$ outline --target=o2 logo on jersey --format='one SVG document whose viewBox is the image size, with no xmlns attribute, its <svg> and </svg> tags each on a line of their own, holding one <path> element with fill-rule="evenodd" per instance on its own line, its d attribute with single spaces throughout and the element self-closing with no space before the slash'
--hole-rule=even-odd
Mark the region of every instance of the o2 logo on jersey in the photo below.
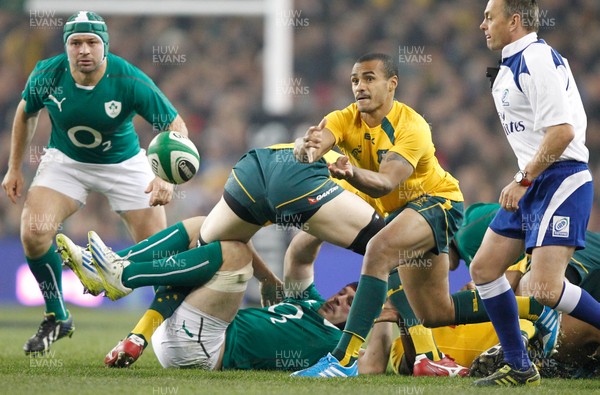
<svg viewBox="0 0 600 395">
<path fill-rule="evenodd" d="M 285 323 L 289 319 L 301 319 L 304 314 L 304 312 L 301 306 L 289 303 L 283 302 L 278 304 L 270 306 L 267 310 L 273 313 L 276 313 L 276 307 L 282 307 L 286 306 L 290 307 L 295 310 L 295 314 L 286 314 L 280 313 L 280 318 L 271 317 L 270 319 L 273 324 L 281 323 Z"/>
<path fill-rule="evenodd" d="M 92 149 L 102 145 L 103 147 L 102 151 L 107 151 L 112 148 L 112 144 L 111 140 L 107 140 L 103 141 L 102 133 L 90 127 L 84 126 L 74 126 L 67 131 L 67 134 L 70 140 L 76 147 L 83 148 Z"/>
<path fill-rule="evenodd" d="M 553 237 L 568 238 L 569 236 L 570 221 L 570 217 L 560 216 L 553 216 L 552 235 Z"/>
</svg>

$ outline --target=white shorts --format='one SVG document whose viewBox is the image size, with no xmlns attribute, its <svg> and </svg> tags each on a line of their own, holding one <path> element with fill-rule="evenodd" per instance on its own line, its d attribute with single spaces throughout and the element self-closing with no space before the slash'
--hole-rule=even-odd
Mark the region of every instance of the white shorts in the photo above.
<svg viewBox="0 0 600 395">
<path fill-rule="evenodd" d="M 218 363 L 225 340 L 226 330 L 230 323 L 204 313 L 184 301 L 176 310 L 173 315 L 161 324 L 152 337 L 152 345 L 156 356 L 160 364 L 165 368 L 173 367 L 186 368 L 199 368 L 207 370 L 214 370 Z"/>
<path fill-rule="evenodd" d="M 114 211 L 118 212 L 148 208 L 150 196 L 144 192 L 151 181 L 155 178 L 143 149 L 135 156 L 125 161 L 115 164 L 97 164 L 74 161 L 56 148 L 45 149 L 31 186 L 43 186 L 60 192 L 79 202 L 84 205 L 90 191 L 100 192 L 107 197 L 111 207 Z"/>
</svg>

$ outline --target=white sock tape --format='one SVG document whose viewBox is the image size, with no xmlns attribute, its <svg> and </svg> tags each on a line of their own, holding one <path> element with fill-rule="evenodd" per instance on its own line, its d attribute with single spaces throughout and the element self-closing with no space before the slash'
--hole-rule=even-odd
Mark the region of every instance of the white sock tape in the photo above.
<svg viewBox="0 0 600 395">
<path fill-rule="evenodd" d="M 217 271 L 213 277 L 204 287 L 217 291 L 231 293 L 245 292 L 248 281 L 253 277 L 253 272 L 252 263 L 250 262 L 241 269 L 233 271 Z"/>
</svg>

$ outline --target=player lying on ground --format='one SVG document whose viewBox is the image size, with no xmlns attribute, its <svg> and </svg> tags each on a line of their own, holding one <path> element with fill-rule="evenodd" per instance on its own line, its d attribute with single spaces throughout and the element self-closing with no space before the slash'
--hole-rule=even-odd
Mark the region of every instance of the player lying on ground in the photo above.
<svg viewBox="0 0 600 395">
<path fill-rule="evenodd" d="M 547 367 L 555 367 L 560 370 L 565 371 L 571 370 L 569 366 L 582 366 L 594 361 L 589 360 L 588 356 L 595 354 L 596 349 L 600 346 L 600 330 L 567 314 L 563 314 L 561 328 L 562 334 L 558 339 L 558 353 L 553 355 L 554 361 L 542 361 L 540 373 L 544 375 L 556 375 L 556 371 Z M 459 257 L 469 266 L 482 241 L 487 228 L 500 208 L 500 204 L 492 203 L 475 203 L 466 210 L 463 224 L 450 245 L 451 261 L 457 266 Z M 565 273 L 565 278 L 571 283 L 580 287 L 588 292 L 595 300 L 600 300 L 600 294 L 598 284 L 600 280 L 600 233 L 586 231 L 586 248 L 575 252 L 569 261 Z M 530 282 L 529 261 L 530 255 L 523 255 L 519 260 L 519 264 L 511 266 L 506 273 L 507 278 L 516 294 L 527 295 L 532 294 Z M 542 358 L 534 355 L 537 362 Z M 497 368 L 501 366 L 489 364 L 488 365 Z M 502 362 L 502 354 L 498 362 Z M 548 352 L 543 354 L 548 357 Z M 489 370 L 488 374 L 494 373 Z"/>
<path fill-rule="evenodd" d="M 541 348 L 543 338 L 532 338 L 535 332 L 527 321 L 520 320 L 521 333 L 525 340 L 529 340 L 529 357 L 539 366 L 542 377 L 587 377 L 598 374 L 600 363 L 597 358 L 600 344 L 600 331 L 592 326 L 565 314 L 562 320 L 562 333 L 559 338 L 557 350 L 551 356 Z M 471 365 L 471 376 L 478 377 L 488 376 L 503 364 L 503 352 L 493 328 L 489 323 L 433 328 L 436 343 L 440 350 L 455 357 L 457 362 L 462 365 Z M 375 325 L 370 335 L 369 347 L 360 363 L 370 368 L 360 373 L 381 373 L 385 371 L 391 350 L 392 366 L 395 371 L 408 374 L 415 358 L 414 345 L 408 340 L 411 336 L 404 327 L 400 329 L 403 336 L 392 341 L 392 325 L 385 323 Z M 464 222 L 450 245 L 451 266 L 453 271 L 458 265 L 462 258 L 468 266 L 480 245 L 486 230 L 499 208 L 500 204 L 488 203 L 476 203 L 466 208 Z M 596 300 L 600 300 L 599 286 L 600 278 L 600 233 L 586 232 L 586 249 L 576 251 L 567 268 L 566 278 L 589 292 Z M 517 293 L 526 292 L 530 274 L 526 267 L 528 257 L 524 255 L 520 260 L 507 271 L 507 276 Z M 395 311 L 389 306 L 384 311 L 388 313 Z M 393 321 L 393 317 L 387 316 L 385 321 Z"/>
<path fill-rule="evenodd" d="M 137 359 L 156 328 L 165 318 L 171 315 L 182 295 L 177 295 L 177 290 L 168 287 L 162 289 L 158 292 L 151 306 L 142 319 L 126 339 L 118 344 L 105 358 L 105 363 L 109 366 L 123 367 L 128 366 Z M 458 365 L 436 347 L 430 330 L 414 320 L 409 330 L 412 335 L 419 357 L 414 369 L 417 375 L 449 375 L 458 372 L 463 375 L 467 373 L 468 369 Z M 286 262 L 303 261 L 301 262 L 314 261 L 322 242 L 315 237 L 302 232 L 295 237 L 289 247 L 286 254 Z M 403 293 L 401 285 L 394 285 L 391 289 L 392 298 L 397 298 L 405 311 L 414 316 Z M 520 298 L 522 303 L 528 303 L 529 307 L 525 309 L 523 314 L 525 318 L 536 319 L 542 310 L 540 305 L 537 313 L 529 311 L 536 308 L 535 302 L 531 302 L 529 298 Z M 470 292 L 453 295 L 459 300 L 464 299 L 466 304 L 477 305 L 477 295 Z M 117 253 L 120 257 L 128 255 L 130 260 L 137 261 L 143 258 L 127 249 Z M 156 244 L 156 240 L 163 239 L 163 235 L 159 235 L 136 248 L 145 251 L 148 244 Z M 475 322 L 487 321 L 487 317 L 484 311 L 471 315 L 476 318 Z M 197 234 L 202 220 L 194 222 L 194 229 L 187 229 L 187 234 L 192 235 Z M 166 244 L 167 251 L 173 253 L 179 251 Z M 164 235 L 177 233 L 174 229 L 167 229 Z M 191 228 L 191 220 L 186 220 L 186 227 Z M 195 240 L 189 239 L 190 246 L 195 244 Z M 261 278 L 269 278 L 266 274 Z M 353 189 L 346 184 L 346 188 Z M 164 252 L 159 255 L 164 257 Z"/>
<path fill-rule="evenodd" d="M 252 150 L 242 157 L 234 167 L 224 189 L 224 196 L 211 211 L 202 225 L 200 241 L 203 245 L 218 240 L 235 240 L 247 243 L 258 230 L 269 224 L 282 224 L 288 226 L 300 226 L 308 232 L 319 238 L 359 253 L 364 253 L 368 240 L 384 226 L 383 219 L 365 201 L 331 181 L 325 159 L 306 166 L 298 162 L 290 148 L 267 148 Z M 114 300 L 127 295 L 134 288 L 156 284 L 163 285 L 197 287 L 209 280 L 219 268 L 221 263 L 219 256 L 214 256 L 204 265 L 198 247 L 188 251 L 190 240 L 184 225 L 180 223 L 149 238 L 129 251 L 125 251 L 126 259 L 108 262 L 96 259 L 98 274 L 89 265 L 73 266 L 75 272 L 90 291 L 97 293 L 103 290 L 108 297 Z M 92 255 L 98 252 L 91 237 L 90 247 Z M 163 251 L 154 256 L 148 246 L 156 247 L 155 251 Z M 189 265 L 183 271 L 178 264 L 182 261 Z"/>
<path fill-rule="evenodd" d="M 293 374 L 298 376 L 329 377 L 340 372 L 347 376 L 357 375 L 355 362 L 361 346 L 380 312 L 389 290 L 390 300 L 401 314 L 410 331 L 417 334 L 421 325 L 429 327 L 487 321 L 488 317 L 477 294 L 450 295 L 448 277 L 448 243 L 462 222 L 463 198 L 456 179 L 442 168 L 437 161 L 429 125 L 417 112 L 393 98 L 400 79 L 397 66 L 391 56 L 374 53 L 359 58 L 353 66 L 350 79 L 355 101 L 344 109 L 331 112 L 317 125 L 310 127 L 302 138 L 296 139 L 295 152 L 298 160 L 309 163 L 319 158 L 336 146 L 346 155 L 329 166 L 332 176 L 346 180 L 353 186 L 372 197 L 379 198 L 386 213 L 386 226 L 370 240 L 364 260 L 355 302 L 352 308 L 344 334 L 337 346 L 316 365 Z M 431 351 L 431 355 L 424 355 L 421 362 L 430 366 L 443 354 L 437 352 L 432 337 L 427 335 L 428 343 L 423 342 L 423 352 Z M 542 305 L 523 300 L 523 312 L 530 312 L 537 317 L 544 310 Z"/>
<path fill-rule="evenodd" d="M 359 365 L 359 374 L 381 374 L 387 372 L 388 361 L 396 374 L 410 375 L 418 375 L 418 365 L 414 363 L 420 358 L 415 350 L 412 335 L 403 324 L 400 316 L 391 304 L 387 303 L 379 319 L 385 319 L 376 323 L 369 335 L 368 345 Z M 458 365 L 469 366 L 482 353 L 499 342 L 491 322 L 484 323 L 438 327 L 431 330 L 438 349 L 442 352 L 453 357 Z M 522 318 L 521 323 L 522 333 L 525 339 L 533 339 L 531 343 L 537 354 L 542 355 L 540 340 L 535 336 L 536 330 L 531 321 Z M 428 369 L 445 369 L 436 363 L 428 364 Z M 399 329 L 401 335 L 394 338 L 394 326 Z M 395 314 L 397 320 L 396 324 L 392 322 Z"/>
<path fill-rule="evenodd" d="M 163 287 L 158 290 L 150 307 L 132 330 L 129 335 L 108 353 L 105 359 L 105 365 L 113 367 L 127 367 L 139 357 L 140 343 L 145 347 L 157 327 L 161 324 L 163 320 L 171 315 L 178 304 L 178 301 L 174 308 L 173 303 L 181 299 L 181 295 L 177 295 L 176 290 L 170 287 Z M 257 266 L 255 263 L 255 276 L 260 279 L 261 290 L 263 301 L 268 303 L 278 301 L 272 291 L 281 288 L 280 281 L 268 270 L 264 270 L 262 274 L 257 272 Z M 292 162 L 297 164 L 292 167 L 292 171 L 298 171 L 312 177 L 308 172 L 310 168 L 299 166 L 294 159 L 288 156 L 285 151 L 279 151 L 272 165 L 282 166 L 283 171 L 290 168 L 286 166 Z M 337 179 L 336 182 L 371 204 L 375 210 L 379 210 L 376 201 L 361 193 L 342 181 Z M 190 247 L 196 246 L 201 222 L 196 222 L 193 229 L 186 229 L 190 237 Z M 281 144 L 269 148 L 274 150 L 291 149 L 294 144 Z M 365 229 L 366 233 L 361 236 L 366 242 L 370 237 L 367 233 L 376 231 L 378 225 L 374 224 L 371 229 Z M 341 155 L 332 152 L 324 157 L 329 163 L 334 161 Z M 300 219 L 300 215 L 285 214 L 280 217 L 289 221 Z M 167 230 L 154 238 L 160 240 L 171 234 L 173 230 Z M 129 254 L 130 259 L 135 261 L 143 258 L 136 254 Z M 281 176 L 281 169 L 271 178 L 275 181 Z M 254 252 L 253 257 L 254 262 L 262 259 Z M 128 255 L 128 249 L 117 253 L 122 256 Z M 356 242 L 349 247 L 354 250 Z M 262 262 L 258 267 L 266 268 Z M 172 250 L 171 253 L 180 252 L 180 250 Z M 89 254 L 85 259 L 91 261 Z M 361 210 L 363 205 L 355 208 Z M 185 242 L 176 248 L 181 248 Z M 193 224 L 186 224 L 190 228 Z M 354 206 L 348 209 L 355 210 Z M 361 253 L 360 249 L 354 251 Z"/>
<path fill-rule="evenodd" d="M 356 283 L 346 285 L 337 293 L 325 301 L 314 287 L 314 259 L 286 260 L 284 275 L 286 296 L 282 302 L 268 307 L 240 309 L 245 289 L 252 272 L 248 261 L 253 256 L 250 250 L 244 243 L 223 241 L 195 248 L 200 251 L 209 251 L 205 257 L 196 257 L 210 260 L 220 249 L 223 263 L 212 279 L 202 287 L 193 288 L 178 287 L 179 305 L 171 316 L 162 323 L 152 337 L 153 346 L 156 356 L 163 367 L 192 367 L 212 370 L 221 369 L 251 369 L 292 370 L 309 366 L 316 361 L 330 347 L 339 341 L 355 294 Z M 85 267 L 81 253 L 83 248 L 76 245 L 64 235 L 60 235 L 63 257 L 73 267 Z M 91 231 L 90 242 L 95 260 L 106 263 L 123 259 L 110 250 L 95 233 Z M 103 285 L 89 276 L 90 270 L 82 278 L 87 286 L 102 287 Z M 180 258 L 173 262 L 186 267 L 189 263 Z M 137 344 L 138 356 L 143 351 L 143 345 Z M 139 252 L 133 249 L 132 255 Z"/>
</svg>

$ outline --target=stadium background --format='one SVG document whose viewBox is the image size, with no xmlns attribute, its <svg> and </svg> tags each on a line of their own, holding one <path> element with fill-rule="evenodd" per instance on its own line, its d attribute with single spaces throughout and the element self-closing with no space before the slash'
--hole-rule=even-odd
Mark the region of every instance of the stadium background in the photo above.
<svg viewBox="0 0 600 395">
<path fill-rule="evenodd" d="M 275 88 L 292 100 L 292 110 L 286 114 L 273 115 L 263 109 L 264 18 L 253 16 L 143 16 L 102 14 L 110 27 L 110 51 L 127 59 L 148 74 L 178 108 L 201 154 L 201 173 L 190 182 L 177 188 L 173 202 L 166 207 L 170 223 L 208 212 L 221 195 L 223 185 L 231 167 L 246 149 L 292 140 L 332 110 L 345 107 L 353 100 L 348 75 L 355 59 L 366 52 L 382 51 L 399 59 L 400 77 L 396 98 L 420 112 L 431 124 L 438 157 L 444 168 L 459 179 L 467 204 L 478 201 L 493 201 L 518 168 L 500 126 L 489 91 L 485 68 L 496 64 L 499 54 L 488 51 L 482 32 L 478 29 L 486 1 L 466 0 L 439 1 L 347 0 L 294 0 L 289 10 L 279 13 L 277 22 L 293 28 L 293 72 Z M 20 93 L 36 61 L 62 52 L 62 25 L 70 13 L 39 12 L 20 0 L 0 1 L 0 170 L 4 176 L 9 153 L 11 125 Z M 600 175 L 600 40 L 600 3 L 596 0 L 541 0 L 541 36 L 569 60 L 588 114 L 588 143 L 592 173 Z M 39 304 L 37 285 L 30 281 L 18 237 L 23 197 L 15 207 L 4 195 L 0 199 L 0 249 L 2 256 L 0 282 L 0 303 Z M 94 229 L 115 247 L 123 246 L 130 240 L 116 213 L 111 215 L 105 198 L 92 194 L 85 207 L 58 229 L 82 243 L 88 230 Z M 317 286 L 326 296 L 359 274 L 360 257 L 340 249 L 325 245 L 317 263 Z M 283 251 L 293 231 L 273 227 L 261 231 L 253 241 L 276 272 L 280 274 Z M 28 187 L 48 138 L 50 125 L 46 114 L 42 114 L 35 137 L 25 156 L 23 166 Z M 102 302 L 81 297 L 76 279 L 66 273 L 65 290 L 67 301 L 90 305 Z M 141 309 L 151 295 L 146 289 L 112 306 Z M 139 118 L 137 124 L 142 146 L 146 146 L 154 134 L 149 125 Z M 600 212 L 596 198 L 589 229 L 600 231 Z M 453 290 L 464 284 L 466 271 L 451 275 Z M 256 286 L 252 286 L 247 303 L 257 303 Z"/>
</svg>

